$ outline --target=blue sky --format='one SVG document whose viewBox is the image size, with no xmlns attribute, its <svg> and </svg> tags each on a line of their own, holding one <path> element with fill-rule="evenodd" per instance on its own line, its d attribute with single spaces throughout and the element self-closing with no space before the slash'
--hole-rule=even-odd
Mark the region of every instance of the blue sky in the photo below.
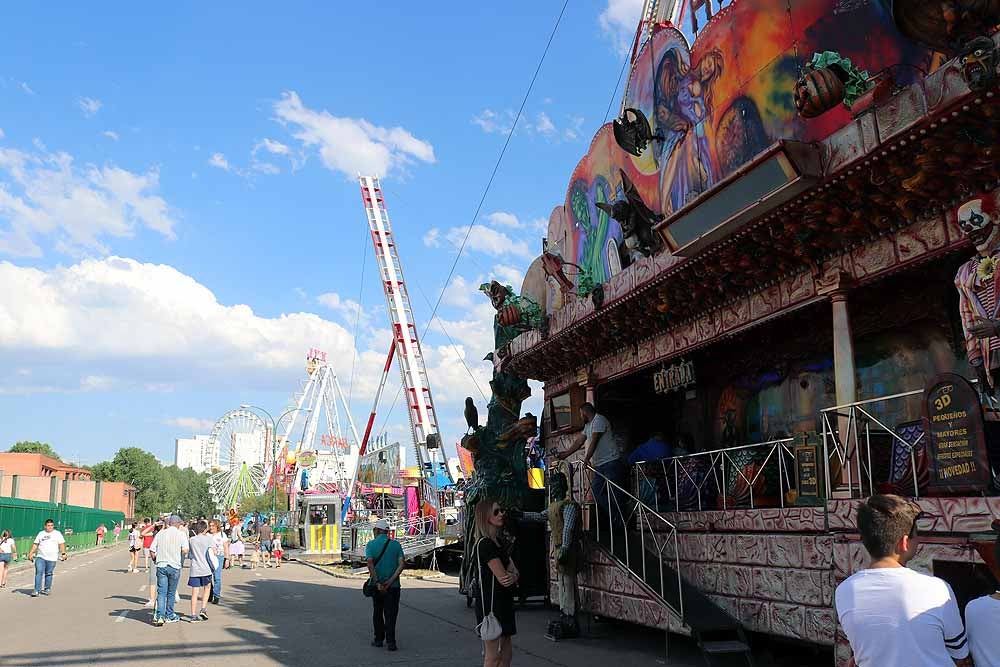
<svg viewBox="0 0 1000 667">
<path fill-rule="evenodd" d="M 380 173 L 418 322 L 423 330 L 442 285 L 512 119 L 562 2 L 386 3 L 293 3 L 254 6 L 175 2 L 168 8 L 107 9 L 97 6 L 4 8 L 0 39 L 0 448 L 20 439 L 48 440 L 65 456 L 93 464 L 125 445 L 138 445 L 172 461 L 174 438 L 206 431 L 218 416 L 246 401 L 279 411 L 304 375 L 304 355 L 310 346 L 327 350 L 346 389 L 355 366 L 352 414 L 360 429 L 369 411 L 388 342 L 387 317 L 368 242 L 355 173 Z M 424 344 L 443 437 L 452 444 L 462 433 L 461 401 L 468 394 L 483 402 L 458 355 L 472 368 L 487 392 L 491 309 L 475 289 L 481 281 L 495 276 L 519 287 L 522 274 L 539 249 L 548 213 L 563 200 L 570 173 L 604 118 L 642 0 L 579 0 L 571 2 L 489 197 L 439 313 L 454 345 L 433 324 Z M 405 413 L 397 407 L 387 422 L 392 436 L 405 440 Z M 384 417 L 397 385 L 391 385 L 381 408 Z"/>
</svg>

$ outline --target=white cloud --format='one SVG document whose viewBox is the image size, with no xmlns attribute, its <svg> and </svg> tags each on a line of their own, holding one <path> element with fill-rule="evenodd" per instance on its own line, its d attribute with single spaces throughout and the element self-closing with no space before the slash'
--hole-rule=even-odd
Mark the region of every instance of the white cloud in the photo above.
<svg viewBox="0 0 1000 667">
<path fill-rule="evenodd" d="M 186 417 L 182 416 L 169 418 L 164 421 L 165 424 L 179 428 L 189 432 L 207 434 L 213 429 L 215 422 L 211 419 L 206 419 L 194 417 Z"/>
<path fill-rule="evenodd" d="M 5 134 L 2 128 L 0 128 L 0 139 L 3 139 L 5 136 Z"/>
<path fill-rule="evenodd" d="M 585 120 L 582 116 L 570 116 L 567 126 L 563 130 L 563 138 L 568 141 L 574 141 L 580 138 L 580 134 Z"/>
<path fill-rule="evenodd" d="M 515 291 L 519 291 L 524 279 L 524 272 L 516 267 L 504 264 L 497 264 L 493 269 L 493 276 L 499 282 L 510 285 L 514 288 Z"/>
<path fill-rule="evenodd" d="M 473 306 L 473 299 L 478 293 L 478 283 L 475 281 L 470 281 L 460 275 L 455 275 L 449 284 L 442 297 L 442 301 L 444 304 L 460 308 L 467 308 Z"/>
<path fill-rule="evenodd" d="M 88 375 L 80 379 L 80 388 L 84 391 L 105 391 L 111 388 L 115 383 L 115 378 L 103 375 Z"/>
<path fill-rule="evenodd" d="M 423 237 L 423 242 L 426 247 L 440 247 L 440 228 L 433 227 L 426 232 Z"/>
<path fill-rule="evenodd" d="M 0 149 L 0 223 L 7 222 L 7 229 L 0 225 L 0 254 L 24 256 L 40 256 L 43 252 L 36 242 L 39 237 L 51 237 L 60 251 L 71 253 L 88 250 L 106 253 L 107 249 L 102 242 L 103 237 L 131 237 L 137 227 L 149 228 L 172 240 L 176 221 L 165 200 L 158 195 L 159 175 L 156 170 L 137 174 L 113 165 L 77 167 L 68 153 L 48 153 L 39 140 L 39 153 L 32 153 L 11 149 Z"/>
<path fill-rule="evenodd" d="M 510 109 L 503 112 L 496 112 L 490 109 L 486 109 L 478 115 L 473 117 L 471 122 L 481 128 L 484 132 L 489 133 L 509 134 L 513 128 L 514 114 Z"/>
<path fill-rule="evenodd" d="M 217 152 L 212 154 L 208 162 L 209 165 L 229 172 L 231 168 L 227 159 L 224 154 Z"/>
<path fill-rule="evenodd" d="M 254 161 L 251 165 L 252 169 L 259 172 L 272 175 L 280 173 L 280 168 L 273 164 L 274 163 Z"/>
<path fill-rule="evenodd" d="M 548 115 L 544 112 L 540 112 L 537 116 L 535 125 L 535 129 L 540 133 L 546 135 L 553 135 L 556 131 L 556 127 Z"/>
<path fill-rule="evenodd" d="M 352 179 L 359 173 L 386 175 L 417 160 L 427 163 L 436 163 L 433 145 L 417 138 L 402 127 L 385 128 L 375 125 L 364 119 L 334 116 L 325 110 L 318 111 L 305 107 L 296 91 L 286 91 L 274 106 L 278 121 L 291 128 L 293 136 L 301 142 L 304 148 L 316 149 L 324 165 L 330 170 L 339 172 Z"/>
<path fill-rule="evenodd" d="M 488 223 L 493 226 L 500 226 L 514 228 L 520 228 L 522 225 L 517 216 L 508 212 L 499 211 L 488 214 L 487 219 Z"/>
<path fill-rule="evenodd" d="M 545 234 L 548 229 L 549 220 L 543 217 L 539 217 L 531 220 L 527 223 L 527 227 L 533 231 Z"/>
<path fill-rule="evenodd" d="M 95 115 L 103 107 L 103 103 L 97 99 L 86 97 L 82 97 L 77 100 L 77 104 L 85 116 L 89 118 Z"/>
<path fill-rule="evenodd" d="M 119 141 L 119 134 L 111 130 L 107 130 L 102 133 L 102 135 L 109 138 L 115 141 Z"/>
<path fill-rule="evenodd" d="M 0 367 L 12 367 L 15 359 L 58 359 L 58 363 L 41 361 L 33 368 L 38 383 L 76 390 L 81 383 L 74 378 L 119 378 L 118 383 L 131 382 L 141 387 L 241 383 L 269 385 L 277 377 L 288 383 L 300 373 L 305 350 L 318 346 L 330 350 L 336 360 L 342 350 L 352 350 L 353 339 L 344 327 L 309 313 L 291 313 L 269 318 L 256 315 L 248 305 L 221 305 L 209 289 L 170 266 L 143 263 L 125 258 L 86 259 L 70 267 L 59 267 L 46 271 L 0 262 L 0 284 L 6 286 L 0 299 Z M 94 388 L 105 381 L 90 379 L 83 384 Z"/>
<path fill-rule="evenodd" d="M 37 94 L 26 82 L 21 81 L 17 83 L 21 90 L 27 94 L 33 96 Z"/>
<path fill-rule="evenodd" d="M 500 256 L 511 255 L 526 258 L 531 258 L 532 254 L 526 242 L 513 239 L 504 233 L 482 225 L 476 225 L 472 230 L 465 244 L 466 249 L 492 256 Z M 461 247 L 469 227 L 455 227 L 446 232 L 445 239 L 454 246 Z"/>
<path fill-rule="evenodd" d="M 289 155 L 291 151 L 288 146 L 280 142 L 267 138 L 265 138 L 255 145 L 252 153 L 255 154 L 260 150 L 265 150 L 270 153 L 278 155 Z"/>
<path fill-rule="evenodd" d="M 333 311 L 341 316 L 342 320 L 353 328 L 356 319 L 360 317 L 359 323 L 363 326 L 367 326 L 371 320 L 371 316 L 365 312 L 362 306 L 354 300 L 342 298 L 340 295 L 334 292 L 330 292 L 321 294 L 317 297 L 317 302 Z"/>
<path fill-rule="evenodd" d="M 598 21 L 604 35 L 611 40 L 615 48 L 623 56 L 631 46 L 637 28 L 641 18 L 644 0 L 607 0 L 607 5 L 598 17 Z"/>
</svg>

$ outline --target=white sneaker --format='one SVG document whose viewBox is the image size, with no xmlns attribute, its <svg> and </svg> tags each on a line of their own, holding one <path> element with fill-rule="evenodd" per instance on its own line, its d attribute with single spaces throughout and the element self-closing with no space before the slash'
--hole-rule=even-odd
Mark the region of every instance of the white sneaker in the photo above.
<svg viewBox="0 0 1000 667">
<path fill-rule="evenodd" d="M 144 605 L 145 608 L 150 608 L 154 607 L 155 603 L 155 601 L 147 601 Z"/>
</svg>

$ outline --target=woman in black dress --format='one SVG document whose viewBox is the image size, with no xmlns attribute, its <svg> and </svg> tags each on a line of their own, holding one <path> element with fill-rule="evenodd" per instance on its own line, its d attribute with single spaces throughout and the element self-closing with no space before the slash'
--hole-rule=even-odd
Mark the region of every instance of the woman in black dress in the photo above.
<svg viewBox="0 0 1000 667">
<path fill-rule="evenodd" d="M 497 640 L 485 641 L 484 667 L 510 667 L 512 659 L 512 647 L 511 638 L 516 632 L 513 591 L 519 576 L 516 566 L 497 541 L 497 534 L 504 524 L 503 510 L 497 502 L 485 498 L 476 505 L 475 516 L 478 539 L 476 547 L 477 562 L 482 583 L 477 605 L 477 616 L 481 618 L 492 612 L 502 627 L 502 634 Z"/>
</svg>

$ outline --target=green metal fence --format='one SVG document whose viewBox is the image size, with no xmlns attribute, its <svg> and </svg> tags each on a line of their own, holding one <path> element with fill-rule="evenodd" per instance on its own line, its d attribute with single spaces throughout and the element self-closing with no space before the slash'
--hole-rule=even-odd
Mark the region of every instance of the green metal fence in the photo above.
<svg viewBox="0 0 1000 667">
<path fill-rule="evenodd" d="M 66 538 L 67 548 L 72 550 L 91 546 L 96 543 L 96 528 L 103 523 L 108 530 L 109 536 L 115 523 L 125 519 L 122 513 L 56 503 L 43 502 L 4 497 L 0 497 L 0 531 L 10 530 L 15 539 L 19 557 L 26 554 L 36 534 L 43 529 L 45 521 L 51 518 Z"/>
</svg>

